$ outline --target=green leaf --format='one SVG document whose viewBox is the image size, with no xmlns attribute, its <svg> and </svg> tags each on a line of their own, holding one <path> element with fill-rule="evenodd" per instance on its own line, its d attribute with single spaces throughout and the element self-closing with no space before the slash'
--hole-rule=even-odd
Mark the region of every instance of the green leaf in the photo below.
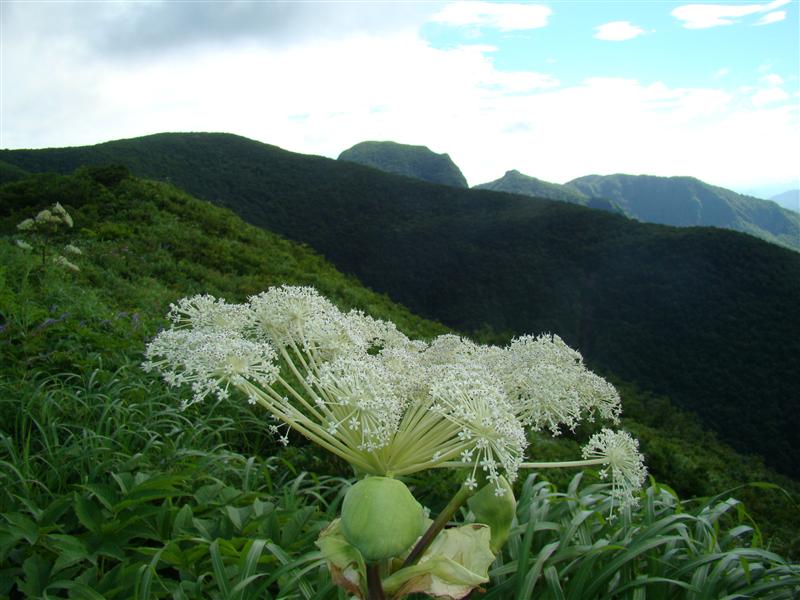
<svg viewBox="0 0 800 600">
<path fill-rule="evenodd" d="M 297 541 L 301 532 L 309 519 L 315 513 L 316 508 L 312 506 L 306 506 L 292 513 L 291 517 L 284 525 L 281 531 L 281 545 L 285 547 L 290 545 Z"/>
<path fill-rule="evenodd" d="M 459 527 L 443 530 L 434 540 L 416 564 L 397 571 L 383 581 L 385 591 L 399 598 L 412 593 L 423 593 L 440 598 L 461 599 L 481 584 L 489 581 L 488 569 L 496 557 L 490 546 L 491 532 L 489 527 L 483 524 L 471 524 Z"/>
<path fill-rule="evenodd" d="M 225 509 L 226 514 L 230 520 L 237 532 L 241 531 L 242 527 L 242 520 L 240 510 L 234 507 L 230 506 L 226 506 Z"/>
<path fill-rule="evenodd" d="M 64 513 L 70 506 L 70 500 L 68 496 L 62 496 L 64 497 L 57 498 L 52 502 L 42 511 L 37 520 L 40 527 L 46 527 L 57 523 Z"/>
<path fill-rule="evenodd" d="M 150 596 L 150 591 L 152 584 L 153 578 L 156 574 L 156 569 L 163 550 L 163 548 L 154 555 L 149 564 L 141 566 L 138 571 L 134 591 L 134 600 L 148 600 Z"/>
<path fill-rule="evenodd" d="M 74 508 L 76 515 L 81 523 L 90 531 L 94 533 L 100 534 L 104 518 L 101 510 L 90 498 L 75 493 Z"/>
<path fill-rule="evenodd" d="M 338 585 L 352 594 L 360 595 L 366 580 L 366 567 L 364 559 L 359 550 L 346 541 L 341 531 L 340 520 L 336 518 L 326 529 L 322 531 L 316 542 L 328 564 L 332 579 Z"/>
<path fill-rule="evenodd" d="M 8 568 L 0 569 L 0 595 L 7 596 L 15 582 L 15 578 L 24 573 L 20 567 L 15 567 L 13 568 Z"/>
<path fill-rule="evenodd" d="M 57 559 L 53 568 L 53 573 L 57 573 L 65 568 L 84 560 L 86 560 L 90 557 L 85 544 L 79 539 L 73 536 L 60 534 L 51 534 L 47 536 L 48 546 L 57 554 Z"/>
<path fill-rule="evenodd" d="M 114 505 L 120 500 L 119 492 L 112 486 L 104 484 L 87 484 L 82 487 L 92 493 L 101 503 L 107 510 L 112 510 Z"/>
<path fill-rule="evenodd" d="M 187 504 L 184 504 L 174 517 L 172 528 L 172 536 L 176 537 L 183 534 L 189 533 L 193 527 L 193 512 L 191 506 Z"/>
<path fill-rule="evenodd" d="M 545 582 L 546 580 L 549 590 L 555 600 L 565 600 L 564 594 L 559 579 L 558 571 L 555 566 L 549 566 L 544 571 Z"/>
<path fill-rule="evenodd" d="M 19 589 L 29 597 L 34 598 L 41 596 L 49 584 L 52 568 L 52 563 L 42 557 L 38 554 L 33 554 L 24 561 L 22 568 L 24 575 L 24 579 L 19 585 Z"/>
<path fill-rule="evenodd" d="M 215 581 L 224 598 L 229 598 L 230 594 L 230 588 L 224 562 L 220 550 L 220 540 L 218 539 L 213 541 L 209 547 L 209 552 L 211 559 L 213 572 Z"/>
<path fill-rule="evenodd" d="M 82 600 L 105 600 L 104 596 L 85 584 L 80 582 L 64 580 L 60 580 L 49 584 L 47 590 L 57 590 L 61 589 L 68 590 L 69 599 Z"/>
<path fill-rule="evenodd" d="M 25 539 L 30 545 L 34 545 L 37 541 L 39 537 L 39 527 L 34 521 L 24 514 L 18 513 L 7 513 L 2 516 L 8 521 L 9 525 L 6 530 L 20 539 Z"/>
</svg>

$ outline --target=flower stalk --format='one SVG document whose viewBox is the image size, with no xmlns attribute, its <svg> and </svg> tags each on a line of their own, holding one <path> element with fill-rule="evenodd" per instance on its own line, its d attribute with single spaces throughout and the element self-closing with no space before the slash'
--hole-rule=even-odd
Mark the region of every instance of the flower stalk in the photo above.
<svg viewBox="0 0 800 600">
<path fill-rule="evenodd" d="M 446 526 L 450 522 L 457 511 L 466 501 L 471 496 L 473 492 L 468 486 L 462 485 L 459 490 L 451 499 L 446 506 L 437 516 L 425 532 L 414 546 L 404 561 L 401 568 L 408 567 L 416 563 L 419 558 L 430 545 L 436 537 Z"/>
<path fill-rule="evenodd" d="M 49 251 L 63 226 L 71 229 L 74 224 L 72 218 L 60 203 L 57 202 L 48 209 L 41 210 L 34 218 L 26 218 L 17 225 L 17 230 L 29 237 L 33 244 L 27 242 L 23 240 L 16 240 L 16 245 L 24 250 L 37 252 L 41 258 L 41 267 L 44 272 L 47 268 Z M 74 271 L 80 271 L 79 267 L 67 258 L 65 254 L 77 256 L 82 254 L 82 250 L 68 242 L 63 249 L 64 254 L 58 254 L 53 257 L 52 262 L 57 265 L 67 270 Z"/>
<path fill-rule="evenodd" d="M 381 578 L 381 567 L 380 562 L 376 561 L 374 562 L 367 563 L 366 568 L 367 578 L 368 600 L 387 600 L 383 589 Z"/>
</svg>

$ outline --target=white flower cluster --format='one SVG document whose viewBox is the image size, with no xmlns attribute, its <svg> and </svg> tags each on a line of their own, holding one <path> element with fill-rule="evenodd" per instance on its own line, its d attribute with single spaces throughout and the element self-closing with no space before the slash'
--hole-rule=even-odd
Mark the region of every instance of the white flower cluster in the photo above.
<svg viewBox="0 0 800 600">
<path fill-rule="evenodd" d="M 627 432 L 604 429 L 601 432 L 592 436 L 583 451 L 583 458 L 588 459 L 601 459 L 605 466 L 600 472 L 601 477 L 606 478 L 610 475 L 612 480 L 612 501 L 616 501 L 622 506 L 635 504 L 634 491 L 640 489 L 645 482 L 647 473 L 639 449 L 638 441 L 633 438 Z"/>
<path fill-rule="evenodd" d="M 74 227 L 73 219 L 60 203 L 56 202 L 51 208 L 42 210 L 33 218 L 24 219 L 17 225 L 17 229 L 26 234 L 37 234 L 45 239 L 56 232 L 61 225 L 65 225 L 69 228 Z M 57 255 L 52 258 L 53 264 L 74 271 L 80 271 L 79 267 L 63 255 Z M 64 253 L 77 256 L 82 254 L 81 250 L 72 244 L 65 244 Z M 28 251 L 34 250 L 33 246 L 26 241 L 17 239 L 15 244 L 22 249 Z M 43 265 L 45 258 L 45 243 L 42 247 Z"/>
<path fill-rule="evenodd" d="M 502 474 L 512 481 L 516 476 L 528 444 L 526 428 L 556 432 L 562 427 L 573 428 L 580 420 L 596 416 L 616 422 L 620 409 L 619 397 L 611 385 L 585 368 L 579 355 L 556 336 L 520 337 L 504 348 L 479 345 L 455 335 L 443 335 L 428 343 L 410 340 L 391 323 L 371 318 L 358 310 L 344 313 L 310 287 L 275 286 L 238 306 L 204 294 L 184 299 L 169 308 L 172 327 L 159 333 L 147 349 L 145 370 L 158 370 L 170 385 L 191 385 L 194 403 L 211 394 L 226 399 L 231 387 L 240 389 L 250 401 L 264 406 L 272 416 L 369 474 L 399 476 L 435 467 L 462 466 L 471 468 L 465 484 L 474 488 L 480 479 L 496 482 Z M 588 464 L 606 464 L 614 480 L 615 498 L 629 503 L 645 472 L 636 446 L 625 446 L 626 434 L 605 434 L 604 438 L 594 438 L 587 450 Z"/>
<path fill-rule="evenodd" d="M 58 226 L 63 224 L 70 228 L 73 228 L 73 220 L 69 214 L 60 203 L 56 202 L 50 209 L 45 209 L 41 211 L 33 218 L 29 218 L 25 219 L 17 225 L 17 229 L 21 231 L 32 231 L 47 226 Z"/>
<path fill-rule="evenodd" d="M 53 259 L 53 263 L 59 266 L 67 269 L 73 271 L 80 271 L 79 267 L 70 261 L 62 255 L 56 255 Z"/>
</svg>

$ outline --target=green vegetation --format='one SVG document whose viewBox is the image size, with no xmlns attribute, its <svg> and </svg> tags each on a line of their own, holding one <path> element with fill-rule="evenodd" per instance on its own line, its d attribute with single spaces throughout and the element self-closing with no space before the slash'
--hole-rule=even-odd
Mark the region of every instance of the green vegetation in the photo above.
<svg viewBox="0 0 800 600">
<path fill-rule="evenodd" d="M 468 188 L 467 182 L 460 170 L 447 154 L 437 154 L 423 146 L 416 146 L 387 142 L 366 141 L 358 144 L 344 151 L 339 155 L 338 160 L 351 162 L 375 168 L 383 171 L 429 182 L 461 188 Z"/>
<path fill-rule="evenodd" d="M 634 176 L 617 174 L 608 176 L 590 175 L 570 181 L 565 186 L 588 196 L 607 198 L 619 206 L 625 215 L 644 222 L 678 226 L 712 226 L 740 231 L 795 250 L 800 250 L 800 215 L 767 201 L 710 185 L 691 177 L 660 177 L 645 175 Z"/>
<path fill-rule="evenodd" d="M 793 567 L 775 562 L 770 553 L 757 548 L 741 547 L 738 536 L 753 534 L 751 526 L 737 501 L 725 495 L 701 501 L 681 504 L 669 488 L 654 484 L 645 491 L 645 499 L 640 509 L 620 522 L 608 519 L 608 497 L 596 486 L 580 487 L 582 478 L 578 474 L 564 491 L 559 491 L 550 484 L 530 477 L 523 487 L 517 512 L 519 523 L 508 543 L 510 550 L 490 573 L 493 584 L 484 597 L 488 599 L 639 598 L 658 599 L 675 598 L 710 599 L 740 597 L 764 598 L 794 593 L 787 584 L 797 576 Z M 770 582 L 770 574 L 780 577 L 783 583 Z"/>
<path fill-rule="evenodd" d="M 294 435 L 285 449 L 270 434 L 262 410 L 252 411 L 246 402 L 209 403 L 178 411 L 182 396 L 139 368 L 145 344 L 161 326 L 169 303 L 189 294 L 207 291 L 234 301 L 278 283 L 314 285 L 343 308 L 358 307 L 377 317 L 394 320 L 409 336 L 429 337 L 446 331 L 442 326 L 422 319 L 337 272 L 315 252 L 244 223 L 229 212 L 197 200 L 168 185 L 129 178 L 123 168 L 85 169 L 73 176 L 39 175 L 0 188 L 0 321 L 0 597 L 101 598 L 339 598 L 313 542 L 336 513 L 350 482 L 343 463 L 317 452 Z M 604 518 L 605 488 L 570 486 L 568 473 L 556 478 L 563 491 L 532 479 L 517 490 L 520 498 L 507 552 L 492 570 L 491 597 L 527 597 L 530 589 L 554 594 L 556 582 L 576 598 L 618 597 L 622 586 L 646 588 L 648 597 L 718 597 L 718 591 L 762 590 L 760 597 L 792 598 L 800 585 L 798 569 L 770 553 L 799 557 L 800 510 L 783 493 L 760 486 L 735 490 L 734 497 L 747 496 L 747 509 L 725 496 L 681 504 L 662 487 L 654 487 L 631 522 Z M 666 401 L 622 385 L 627 427 L 640 437 L 654 476 L 687 494 L 709 495 L 748 481 L 772 478 L 797 495 L 797 488 L 729 450 Z M 59 201 L 74 218 L 76 241 L 84 251 L 80 272 L 41 271 L 37 257 L 13 245 L 16 224 L 24 217 Z M 409 480 L 417 498 L 436 511 L 458 483 L 438 475 Z M 592 433 L 581 430 L 559 442 L 533 443 L 537 459 L 574 456 L 576 444 Z M 577 575 L 588 570 L 599 575 L 581 583 Z M 751 529 L 750 514 L 761 529 Z"/>
<path fill-rule="evenodd" d="M 0 184 L 16 181 L 24 178 L 30 174 L 28 172 L 14 165 L 1 161 L 0 162 Z"/>
<path fill-rule="evenodd" d="M 309 245 L 341 269 L 418 313 L 462 331 L 521 333 L 551 331 L 582 352 L 593 369 L 620 377 L 698 414 L 705 424 L 741 451 L 762 454 L 768 463 L 795 477 L 800 476 L 800 447 L 790 443 L 800 426 L 800 415 L 795 400 L 800 390 L 796 358 L 800 353 L 800 258 L 798 254 L 739 233 L 711 228 L 673 228 L 634 222 L 623 217 L 570 204 L 480 190 L 464 190 L 416 181 L 346 162 L 296 154 L 233 135 L 193 133 L 157 135 L 78 148 L 0 151 L 0 159 L 32 171 L 49 170 L 70 171 L 84 164 L 122 163 L 139 175 L 172 181 L 195 195 L 231 209 L 251 223 Z"/>
</svg>

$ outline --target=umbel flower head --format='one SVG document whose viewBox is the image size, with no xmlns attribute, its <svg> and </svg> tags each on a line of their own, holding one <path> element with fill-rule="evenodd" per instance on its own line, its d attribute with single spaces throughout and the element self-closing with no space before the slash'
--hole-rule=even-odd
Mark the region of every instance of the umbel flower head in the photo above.
<svg viewBox="0 0 800 600">
<path fill-rule="evenodd" d="M 74 224 L 72 218 L 60 203 L 56 202 L 51 208 L 42 210 L 33 218 L 24 219 L 17 225 L 17 229 L 21 231 L 29 231 L 47 228 L 56 228 L 61 225 L 65 225 L 71 229 Z"/>
<path fill-rule="evenodd" d="M 492 481 L 499 496 L 508 488 L 500 479 L 514 480 L 521 466 L 546 463 L 523 463 L 528 443 L 527 429 L 557 432 L 596 417 L 616 422 L 620 411 L 620 398 L 611 385 L 586 369 L 580 356 L 556 336 L 518 337 L 505 347 L 483 346 L 453 335 L 443 335 L 428 343 L 410 340 L 391 323 L 371 318 L 358 310 L 344 313 L 310 287 L 280 286 L 252 297 L 245 304 L 230 304 L 206 294 L 187 298 L 170 307 L 171 328 L 161 331 L 147 347 L 144 369 L 159 371 L 168 385 L 188 385 L 193 393 L 186 406 L 212 395 L 225 400 L 236 389 L 250 402 L 263 406 L 272 416 L 366 474 L 389 477 L 402 476 L 432 468 L 453 467 L 466 468 L 465 485 L 474 489 L 480 481 Z M 600 465 L 612 476 L 616 501 L 632 503 L 645 475 L 636 444 L 629 435 L 606 430 L 586 447 L 585 459 L 568 466 Z"/>
</svg>

